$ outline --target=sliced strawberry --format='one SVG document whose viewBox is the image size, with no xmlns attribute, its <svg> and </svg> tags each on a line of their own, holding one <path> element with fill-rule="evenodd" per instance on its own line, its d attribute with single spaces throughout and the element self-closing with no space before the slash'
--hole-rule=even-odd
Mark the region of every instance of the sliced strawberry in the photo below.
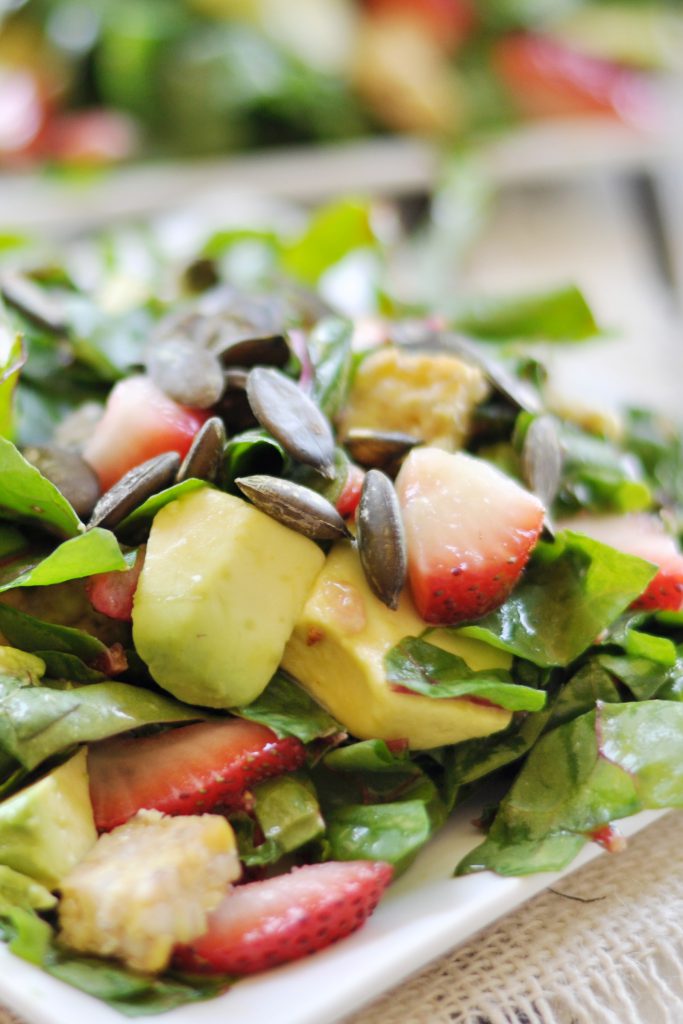
<svg viewBox="0 0 683 1024">
<path fill-rule="evenodd" d="M 218 805 L 235 808 L 240 806 L 247 788 L 261 780 L 299 767 L 305 760 L 305 748 L 299 740 L 291 737 L 280 739 L 268 727 L 235 718 L 217 722 L 205 722 L 186 726 L 143 738 L 117 738 L 92 745 L 89 752 L 90 789 L 96 824 L 99 831 L 108 831 L 127 821 L 142 809 L 155 809 L 171 815 L 203 813 Z"/>
<path fill-rule="evenodd" d="M 143 545 L 138 551 L 134 566 L 127 571 L 98 574 L 90 577 L 86 585 L 86 589 L 90 602 L 95 610 L 113 619 L 130 622 L 132 618 L 133 604 L 135 593 L 144 562 L 145 549 Z"/>
<path fill-rule="evenodd" d="M 101 166 L 128 159 L 134 155 L 138 143 L 136 125 L 130 117 L 120 112 L 103 108 L 72 111 L 56 115 L 50 122 L 42 138 L 42 154 L 50 159 L 76 166 Z"/>
<path fill-rule="evenodd" d="M 357 465 L 349 463 L 347 475 L 344 485 L 336 503 L 337 510 L 344 519 L 353 516 L 359 503 L 365 474 L 363 470 Z"/>
<path fill-rule="evenodd" d="M 258 972 L 318 951 L 358 929 L 373 911 L 392 877 L 392 867 L 384 862 L 357 861 L 330 862 L 293 869 L 289 874 L 237 886 L 210 916 L 208 931 L 193 943 L 176 951 L 176 962 L 186 969 L 244 975 Z"/>
<path fill-rule="evenodd" d="M 542 528 L 544 509 L 539 500 L 489 463 L 463 453 L 451 454 L 435 448 L 415 448 L 405 460 L 396 481 L 406 534 L 409 582 L 415 603 L 421 616 L 430 623 L 451 624 L 480 617 L 501 605 L 521 575 Z"/>
<path fill-rule="evenodd" d="M 683 554 L 672 536 L 667 533 L 659 517 L 649 514 L 634 514 L 632 515 L 580 516 L 573 520 L 558 524 L 589 536 L 621 551 L 644 559 L 659 566 L 659 571 L 643 593 L 631 606 L 636 609 L 647 610 L 683 610 Z"/>
<path fill-rule="evenodd" d="M 583 54 L 557 41 L 543 35 L 519 33 L 506 36 L 495 44 L 493 55 L 494 69 L 505 85 L 508 93 L 522 114 L 531 117 L 544 117 L 600 114 L 613 116 L 630 123 L 647 126 L 652 123 L 656 108 L 649 85 L 642 75 L 599 58 Z"/>
<path fill-rule="evenodd" d="M 196 433 L 207 419 L 208 412 L 180 406 L 157 388 L 148 377 L 139 376 L 129 378 L 117 384 L 109 396 L 104 414 L 83 453 L 86 460 L 95 469 L 104 492 L 132 468 L 162 453 L 175 451 L 184 459 Z"/>
</svg>

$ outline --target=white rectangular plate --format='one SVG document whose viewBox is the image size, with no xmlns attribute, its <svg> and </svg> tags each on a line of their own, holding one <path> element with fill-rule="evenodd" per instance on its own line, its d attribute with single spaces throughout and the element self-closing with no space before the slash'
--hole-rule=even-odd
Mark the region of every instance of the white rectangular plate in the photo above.
<svg viewBox="0 0 683 1024">
<path fill-rule="evenodd" d="M 520 878 L 502 878 L 488 872 L 463 878 L 452 878 L 453 867 L 482 837 L 470 822 L 472 808 L 456 816 L 427 847 L 410 870 L 393 886 L 368 924 L 353 936 L 312 957 L 241 982 L 217 999 L 180 1008 L 158 1018 L 170 1024 L 216 1024 L 223 1021 L 256 1024 L 275 1019 L 280 1024 L 330 1024 L 408 977 L 412 973 L 600 853 L 598 845 L 590 844 L 566 871 Z M 124 1018 L 109 1007 L 71 988 L 11 955 L 4 946 L 0 946 L 0 1000 L 34 1024 L 71 1024 L 83 1020 L 91 1024 L 120 1024 Z M 663 812 L 647 812 L 622 822 L 622 833 L 631 835 L 660 817 Z"/>
</svg>

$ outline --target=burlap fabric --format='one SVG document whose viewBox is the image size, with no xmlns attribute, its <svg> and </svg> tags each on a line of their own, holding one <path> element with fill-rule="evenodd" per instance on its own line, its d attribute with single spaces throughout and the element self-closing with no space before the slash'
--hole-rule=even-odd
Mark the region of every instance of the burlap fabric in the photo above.
<svg viewBox="0 0 683 1024">
<path fill-rule="evenodd" d="M 520 908 L 351 1018 L 343 1024 L 683 1024 L 683 813 L 676 811 L 631 839 L 625 853 L 602 857 Z M 16 1024 L 16 1017 L 0 1009 L 0 1024 Z M 217 1011 L 216 1021 L 225 1017 Z"/>
</svg>

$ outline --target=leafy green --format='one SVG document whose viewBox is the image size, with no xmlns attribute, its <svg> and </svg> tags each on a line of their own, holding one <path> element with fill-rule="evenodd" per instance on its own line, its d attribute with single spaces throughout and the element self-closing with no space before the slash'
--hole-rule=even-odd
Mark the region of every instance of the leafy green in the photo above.
<svg viewBox="0 0 683 1024">
<path fill-rule="evenodd" d="M 10 332 L 0 323 L 0 436 L 7 438 L 12 436 L 14 428 L 14 394 L 20 372 L 26 360 L 26 353 L 21 334 Z"/>
<path fill-rule="evenodd" d="M 126 570 L 128 565 L 113 534 L 101 528 L 96 528 L 66 541 L 45 557 L 37 562 L 29 560 L 28 565 L 19 565 L 19 571 L 11 574 L 9 579 L 3 574 L 0 584 L 0 592 L 19 587 L 48 586 L 105 572 Z"/>
<path fill-rule="evenodd" d="M 132 1017 L 166 1012 L 176 1007 L 216 996 L 230 986 L 231 979 L 225 976 L 199 976 L 170 972 L 162 976 L 142 974 L 110 961 L 75 954 L 59 945 L 49 924 L 38 917 L 34 911 L 20 906 L 0 906 L 0 929 L 12 952 L 26 960 L 43 968 L 46 972 L 84 992 L 102 1000 L 123 1014 Z"/>
<path fill-rule="evenodd" d="M 599 334 L 599 328 L 585 298 L 579 289 L 572 285 L 533 295 L 498 298 L 480 298 L 467 304 L 456 317 L 454 326 L 464 333 L 490 341 L 498 341 L 518 338 L 527 341 L 581 341 Z"/>
<path fill-rule="evenodd" d="M 365 859 L 386 861 L 392 864 L 397 872 L 405 870 L 433 833 L 433 825 L 425 802 L 421 800 L 405 800 L 400 802 L 373 805 L 353 804 L 340 807 L 327 818 L 327 838 L 332 859 L 339 860 Z"/>
<path fill-rule="evenodd" d="M 462 861 L 456 870 L 461 874 L 490 868 L 502 874 L 518 874 L 559 869 L 569 862 L 593 832 L 616 819 L 637 813 L 641 810 L 683 806 L 683 765 L 680 754 L 683 737 L 683 706 L 656 700 L 622 704 L 599 704 L 596 709 L 557 728 L 538 740 L 508 795 L 503 800 L 485 841 Z"/>
<path fill-rule="evenodd" d="M 501 608 L 472 625 L 460 628 L 457 632 L 482 640 L 541 666 L 567 665 L 585 651 L 595 640 L 643 591 L 656 573 L 656 568 L 643 560 L 622 553 L 580 534 L 564 531 L 553 545 L 540 545 L 522 580 Z"/>
<path fill-rule="evenodd" d="M 44 661 L 46 668 L 45 676 L 49 679 L 59 681 L 66 681 L 72 684 L 83 685 L 106 681 L 108 677 L 106 673 L 90 666 L 79 657 L 58 651 L 47 651 L 41 650 L 35 653 Z M 103 659 L 102 664 L 107 664 L 108 654 Z"/>
<path fill-rule="evenodd" d="M 369 205 L 362 201 L 350 198 L 337 201 L 321 208 L 311 217 L 303 234 L 292 242 L 282 244 L 282 268 L 285 272 L 302 281 L 313 284 L 317 282 L 324 272 L 354 250 L 372 245 L 375 240 L 371 225 Z"/>
<path fill-rule="evenodd" d="M 4 561 L 11 558 L 26 549 L 28 545 L 26 539 L 22 533 L 14 527 L 4 523 L 0 523 L 0 560 Z"/>
<path fill-rule="evenodd" d="M 647 474 L 657 498 L 666 508 L 679 533 L 683 531 L 683 427 L 664 420 L 654 412 L 638 409 L 630 411 L 626 421 L 625 448 L 637 455 Z"/>
<path fill-rule="evenodd" d="M 23 685 L 34 685 L 44 676 L 46 668 L 45 663 L 36 655 L 7 646 L 1 645 L 0 650 L 0 676 L 9 678 Z"/>
<path fill-rule="evenodd" d="M 538 711 L 545 705 L 545 692 L 513 682 L 510 673 L 500 669 L 472 670 L 464 659 L 416 637 L 406 637 L 385 655 L 386 674 L 388 682 L 434 699 L 448 699 L 466 697 L 476 697 L 510 710 Z"/>
<path fill-rule="evenodd" d="M 18 522 L 23 522 L 42 527 L 60 536 L 75 537 L 83 528 L 78 516 L 61 492 L 21 455 L 16 447 L 6 437 L 0 437 L 0 477 L 2 481 L 2 502 L 0 506 L 0 517 Z"/>
<path fill-rule="evenodd" d="M 272 679 L 261 695 L 249 705 L 234 709 L 234 713 L 242 717 L 269 727 L 279 736 L 293 736 L 305 743 L 340 733 L 342 728 L 305 690 L 280 670 Z"/>
<path fill-rule="evenodd" d="M 87 662 L 106 654 L 107 648 L 105 644 L 89 633 L 82 630 L 50 623 L 20 611 L 9 605 L 0 603 L 0 631 L 10 644 L 24 651 L 35 652 L 44 650 L 72 655 Z"/>
<path fill-rule="evenodd" d="M 313 396 L 321 410 L 332 420 L 339 414 L 347 399 L 351 381 L 353 358 L 351 346 L 353 326 L 350 321 L 339 318 L 327 318 L 318 322 L 307 338 L 308 349 L 314 370 L 313 389 Z"/>
<path fill-rule="evenodd" d="M 563 466 L 561 492 L 559 496 L 562 506 L 570 510 L 587 509 L 622 512 L 635 512 L 650 508 L 653 500 L 651 488 L 639 460 L 634 455 L 613 441 L 590 434 L 571 424 L 563 423 L 560 428 L 560 436 L 563 452 Z"/>
<path fill-rule="evenodd" d="M 192 721 L 202 717 L 201 712 L 168 698 L 125 683 L 103 682 L 73 689 L 63 689 L 46 685 L 28 685 L 0 676 L 0 749 L 13 758 L 26 769 L 32 770 L 47 759 L 78 744 L 96 741 L 146 725 Z"/>
<path fill-rule="evenodd" d="M 234 436 L 227 442 L 224 458 L 224 480 L 226 489 L 235 493 L 239 493 L 233 481 L 238 477 L 261 473 L 280 476 L 287 462 L 287 456 L 281 445 L 264 430 L 253 429 Z"/>
<path fill-rule="evenodd" d="M 125 537 L 137 536 L 139 532 L 147 533 L 156 514 L 168 504 L 188 494 L 208 486 L 206 482 L 195 478 L 191 478 L 176 484 L 152 496 L 145 501 L 116 526 L 116 532 Z"/>
<path fill-rule="evenodd" d="M 314 779 L 327 825 L 326 837 L 330 855 L 336 859 L 370 858 L 389 860 L 399 872 L 407 867 L 426 840 L 444 821 L 447 810 L 434 781 L 421 765 L 411 758 L 407 750 L 392 751 L 383 740 L 367 740 L 341 747 L 327 754 L 314 772 Z"/>
<path fill-rule="evenodd" d="M 591 659 L 563 685 L 552 687 L 547 705 L 541 712 L 514 718 L 506 730 L 491 736 L 460 743 L 446 751 L 446 766 L 453 785 L 459 788 L 472 783 L 517 761 L 529 752 L 541 734 L 593 709 L 598 701 L 615 703 L 621 700 L 617 687 L 608 671 L 599 664 L 597 659 Z"/>
<path fill-rule="evenodd" d="M 278 848 L 278 856 L 292 851 L 320 836 L 326 828 L 313 787 L 306 779 L 291 774 L 267 780 L 256 785 L 253 790 L 254 812 L 264 837 Z"/>
</svg>

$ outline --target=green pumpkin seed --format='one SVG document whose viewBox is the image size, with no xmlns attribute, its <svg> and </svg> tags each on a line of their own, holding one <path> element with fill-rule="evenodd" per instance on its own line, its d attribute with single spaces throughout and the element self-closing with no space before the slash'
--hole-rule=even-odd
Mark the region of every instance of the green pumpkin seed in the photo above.
<svg viewBox="0 0 683 1024">
<path fill-rule="evenodd" d="M 548 415 L 543 415 L 533 419 L 526 432 L 521 455 L 522 471 L 525 482 L 543 503 L 546 509 L 545 527 L 552 535 L 553 529 L 549 516 L 549 511 L 558 492 L 562 475 L 563 455 L 561 443 L 554 419 Z"/>
<path fill-rule="evenodd" d="M 392 610 L 396 610 L 407 576 L 407 556 L 404 532 L 397 495 L 390 479 L 378 469 L 371 469 L 366 473 L 357 514 L 357 542 L 362 566 L 369 585 L 374 594 Z"/>
<path fill-rule="evenodd" d="M 212 345 L 212 350 L 216 355 L 223 367 L 252 367 L 258 365 L 266 365 L 282 368 L 286 366 L 289 361 L 291 353 L 285 338 L 281 335 L 274 336 L 241 338 L 220 336 Z"/>
<path fill-rule="evenodd" d="M 234 481 L 244 495 L 250 499 L 257 508 L 286 526 L 314 540 L 334 540 L 346 538 L 351 536 L 342 518 L 334 506 L 320 494 L 306 487 L 287 480 L 262 474 L 239 478 Z"/>
<path fill-rule="evenodd" d="M 168 452 L 155 457 L 133 468 L 100 498 L 88 523 L 88 528 L 99 527 L 113 529 L 135 509 L 150 497 L 172 484 L 180 465 L 180 457 L 174 452 Z"/>
<path fill-rule="evenodd" d="M 27 276 L 13 271 L 2 273 L 0 280 L 0 292 L 7 303 L 48 332 L 59 335 L 66 333 L 68 327 L 63 304 L 55 295 L 40 287 Z"/>
<path fill-rule="evenodd" d="M 295 460 L 311 466 L 328 479 L 334 479 L 335 440 L 329 422 L 315 404 L 295 383 L 278 371 L 267 367 L 255 367 L 249 374 L 247 382 L 247 395 L 252 411 L 261 425 L 266 428 Z"/>
<path fill-rule="evenodd" d="M 70 503 L 80 518 L 87 518 L 93 511 L 101 494 L 100 484 L 94 471 L 86 461 L 76 452 L 49 445 L 51 446 L 31 446 L 23 450 L 24 457 L 55 485 Z"/>
<path fill-rule="evenodd" d="M 412 436 L 398 432 L 380 431 L 354 427 L 345 437 L 344 444 L 353 461 L 365 468 L 380 468 L 390 476 L 394 476 L 397 471 L 404 456 L 421 441 Z"/>
<path fill-rule="evenodd" d="M 227 438 L 224 423 L 219 417 L 211 417 L 197 433 L 191 446 L 176 475 L 176 482 L 180 483 L 189 478 L 201 479 L 211 483 L 215 482 L 221 469 L 224 450 Z"/>
<path fill-rule="evenodd" d="M 179 336 L 172 336 L 150 347 L 147 354 L 147 367 L 149 375 L 159 389 L 180 404 L 194 408 L 205 409 L 215 406 L 222 396 L 225 388 L 223 371 L 216 357 L 211 353 L 187 338 Z"/>
</svg>

